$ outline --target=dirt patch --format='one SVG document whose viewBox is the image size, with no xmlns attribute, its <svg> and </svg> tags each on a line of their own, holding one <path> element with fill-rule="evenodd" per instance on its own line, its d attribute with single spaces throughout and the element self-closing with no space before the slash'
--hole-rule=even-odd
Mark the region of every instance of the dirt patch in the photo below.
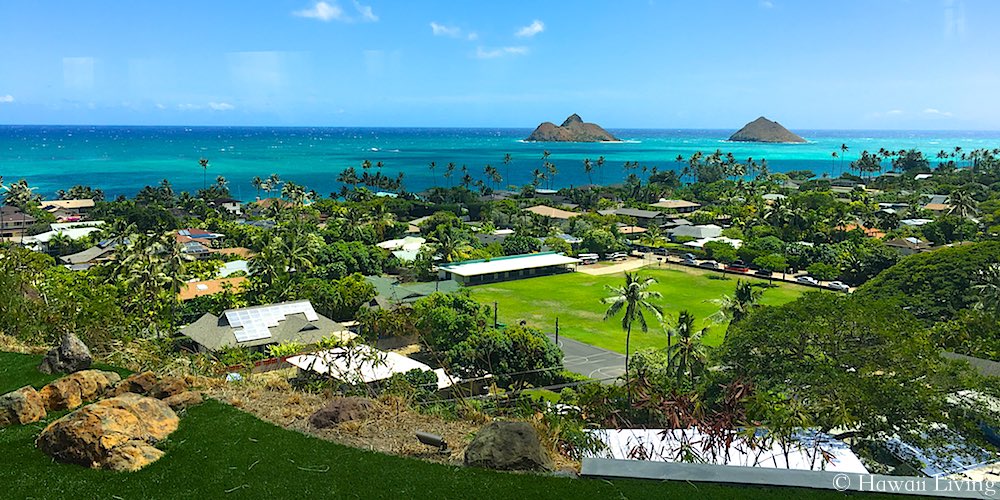
<svg viewBox="0 0 1000 500">
<path fill-rule="evenodd" d="M 239 384 L 227 384 L 206 390 L 203 394 L 245 411 L 263 420 L 285 428 L 351 447 L 452 465 L 462 465 L 466 448 L 478 430 L 492 419 L 484 414 L 475 412 L 462 419 L 454 419 L 416 412 L 402 399 L 390 396 L 380 397 L 366 419 L 341 423 L 330 429 L 316 429 L 309 424 L 309 417 L 327 403 L 327 397 L 291 389 L 284 380 L 272 374 L 268 377 L 255 377 L 253 381 Z M 414 436 L 418 430 L 442 436 L 448 444 L 449 452 L 445 454 L 420 443 Z M 559 454 L 550 446 L 550 453 L 558 470 L 579 471 L 580 463 Z M 539 427 L 536 417 L 532 422 Z"/>
<path fill-rule="evenodd" d="M 0 332 L 0 351 L 24 354 L 43 354 L 48 351 L 48 347 L 31 345 L 27 344 L 12 336 Z"/>
</svg>

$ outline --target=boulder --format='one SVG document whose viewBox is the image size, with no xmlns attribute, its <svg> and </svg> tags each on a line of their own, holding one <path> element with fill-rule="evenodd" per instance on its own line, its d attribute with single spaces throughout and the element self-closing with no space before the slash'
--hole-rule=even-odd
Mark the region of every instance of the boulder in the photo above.
<svg viewBox="0 0 1000 500">
<path fill-rule="evenodd" d="M 197 405 L 203 403 L 203 397 L 200 392 L 192 391 L 185 391 L 165 398 L 161 400 L 169 405 L 173 410 L 178 411 L 187 407 Z"/>
<path fill-rule="evenodd" d="M 552 470 L 553 462 L 542 445 L 538 433 L 531 424 L 524 422 L 492 422 L 478 432 L 466 450 L 464 460 L 466 465 L 501 470 Z"/>
<path fill-rule="evenodd" d="M 188 385 L 183 378 L 174 376 L 166 376 L 158 381 L 149 391 L 149 395 L 158 399 L 163 399 L 180 394 L 188 390 Z"/>
<path fill-rule="evenodd" d="M 120 471 L 135 471 L 160 458 L 164 453 L 153 446 L 177 429 L 179 420 L 176 414 L 166 403 L 157 399 L 130 393 L 103 400 L 75 411 L 52 423 L 43 430 L 36 441 L 36 446 L 45 453 L 62 462 Z"/>
<path fill-rule="evenodd" d="M 104 395 L 106 391 L 121 380 L 120 376 L 116 373 L 97 370 L 84 370 L 68 375 L 50 383 L 40 390 L 39 394 L 47 410 L 73 409 L 81 406 L 84 402 L 96 400 Z"/>
<path fill-rule="evenodd" d="M 60 345 L 48 351 L 37 369 L 43 373 L 49 374 L 58 373 L 71 373 L 88 369 L 92 362 L 92 356 L 87 346 L 72 333 L 67 333 L 62 337 Z"/>
<path fill-rule="evenodd" d="M 12 425 L 22 425 L 39 421 L 47 415 L 42 399 L 33 387 L 27 386 L 0 396 L 0 427 Z"/>
<path fill-rule="evenodd" d="M 110 394 L 116 396 L 128 393 L 133 393 L 143 395 L 148 395 L 149 393 L 160 380 L 152 371 L 145 371 L 147 372 L 135 373 L 127 377 L 118 384 Z"/>
<path fill-rule="evenodd" d="M 338 397 L 332 399 L 328 404 L 311 415 L 309 419 L 311 426 L 318 428 L 328 428 L 333 427 L 340 423 L 353 420 L 358 420 L 367 417 L 374 404 L 372 400 L 366 398 L 356 397 Z"/>
</svg>

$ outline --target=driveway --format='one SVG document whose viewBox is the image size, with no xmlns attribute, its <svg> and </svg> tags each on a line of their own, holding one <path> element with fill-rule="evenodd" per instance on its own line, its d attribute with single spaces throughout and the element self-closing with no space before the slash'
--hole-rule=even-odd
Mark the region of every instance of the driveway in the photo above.
<svg viewBox="0 0 1000 500">
<path fill-rule="evenodd" d="M 619 264 L 609 265 L 593 265 L 585 266 L 581 265 L 577 266 L 577 272 L 592 275 L 602 275 L 615 274 L 640 268 L 650 264 L 650 261 L 640 258 L 631 258 L 626 261 Z"/>
<path fill-rule="evenodd" d="M 564 337 L 560 337 L 558 343 L 564 354 L 564 368 L 572 372 L 609 383 L 625 374 L 625 355 Z M 555 341 L 555 337 L 550 334 L 549 338 Z"/>
</svg>

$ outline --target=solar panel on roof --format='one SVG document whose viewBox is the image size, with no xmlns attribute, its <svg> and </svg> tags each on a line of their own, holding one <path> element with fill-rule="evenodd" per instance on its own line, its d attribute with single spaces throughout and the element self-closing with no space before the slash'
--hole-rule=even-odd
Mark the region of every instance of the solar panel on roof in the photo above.
<svg viewBox="0 0 1000 500">
<path fill-rule="evenodd" d="M 242 310 L 226 311 L 225 316 L 230 326 L 234 328 L 234 334 L 238 342 L 246 342 L 272 337 L 269 327 L 275 327 L 290 314 L 303 314 L 308 321 L 317 321 L 319 318 L 309 301 L 298 302 L 251 308 Z"/>
</svg>

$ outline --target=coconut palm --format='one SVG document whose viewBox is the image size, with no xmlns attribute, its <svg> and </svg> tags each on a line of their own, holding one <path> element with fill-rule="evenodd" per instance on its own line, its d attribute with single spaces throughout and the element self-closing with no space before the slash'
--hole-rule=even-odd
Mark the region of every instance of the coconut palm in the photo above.
<svg viewBox="0 0 1000 500">
<path fill-rule="evenodd" d="M 610 319 L 624 309 L 621 322 L 622 328 L 626 333 L 626 356 L 625 361 L 626 385 L 630 387 L 629 380 L 630 339 L 633 323 L 637 322 L 643 332 L 648 332 L 648 324 L 644 315 L 644 311 L 651 313 L 658 321 L 662 321 L 662 310 L 660 306 L 651 302 L 652 299 L 662 298 L 660 292 L 649 290 L 650 286 L 657 281 L 652 278 L 641 278 L 638 273 L 625 272 L 625 285 L 616 287 L 606 284 L 606 289 L 614 295 L 602 299 L 602 303 L 610 305 L 604 314 L 604 320 Z M 628 396 L 631 400 L 631 390 Z"/>
<path fill-rule="evenodd" d="M 603 180 L 603 167 L 605 163 L 605 159 L 603 156 L 599 156 L 596 162 L 596 164 L 599 174 L 600 181 L 603 185 L 604 178 Z"/>
<path fill-rule="evenodd" d="M 203 190 L 207 190 L 207 169 L 209 166 L 209 160 L 206 158 L 199 158 L 198 162 L 202 169 L 203 167 Z"/>
<path fill-rule="evenodd" d="M 505 166 L 505 172 L 509 183 L 510 181 L 510 172 L 509 168 L 510 164 L 512 161 L 512 155 L 508 153 L 507 152 L 504 156 L 503 162 Z"/>
<path fill-rule="evenodd" d="M 695 324 L 695 317 L 686 310 L 681 310 L 678 315 L 677 323 L 668 330 L 667 365 L 668 371 L 679 382 L 693 379 L 703 373 L 707 358 L 707 351 L 701 340 L 707 332 L 707 327 L 696 331 Z M 670 344 L 670 337 L 674 337 L 676 341 Z"/>
<path fill-rule="evenodd" d="M 588 178 L 588 183 L 593 184 L 592 177 L 593 165 L 590 158 L 586 158 L 584 161 L 584 170 Z"/>
<path fill-rule="evenodd" d="M 257 195 L 257 199 L 260 199 L 260 192 L 264 182 L 259 176 L 254 176 L 251 181 L 251 185 L 256 189 Z"/>
<path fill-rule="evenodd" d="M 968 218 L 978 213 L 977 202 L 967 190 L 959 189 L 952 192 L 949 197 L 949 203 L 951 208 L 947 211 L 949 215 L 955 215 L 964 218 Z"/>
<path fill-rule="evenodd" d="M 453 262 L 467 259 L 472 249 L 465 234 L 453 225 L 441 225 L 431 234 L 429 239 L 434 245 L 439 256 L 446 262 Z"/>
<path fill-rule="evenodd" d="M 450 180 L 454 173 L 456 168 L 456 164 L 450 161 L 447 166 L 445 171 L 444 176 L 448 181 L 448 187 L 451 188 L 451 182 Z"/>
<path fill-rule="evenodd" d="M 975 288 L 978 292 L 978 300 L 976 308 L 987 312 L 994 315 L 1000 314 L 1000 265 L 993 264 L 977 272 Z"/>
<path fill-rule="evenodd" d="M 750 281 L 737 280 L 735 291 L 733 295 L 725 295 L 720 299 L 714 299 L 710 301 L 720 307 L 719 311 L 710 317 L 715 323 L 738 322 L 747 316 L 753 308 L 755 308 L 763 292 Z"/>
</svg>

